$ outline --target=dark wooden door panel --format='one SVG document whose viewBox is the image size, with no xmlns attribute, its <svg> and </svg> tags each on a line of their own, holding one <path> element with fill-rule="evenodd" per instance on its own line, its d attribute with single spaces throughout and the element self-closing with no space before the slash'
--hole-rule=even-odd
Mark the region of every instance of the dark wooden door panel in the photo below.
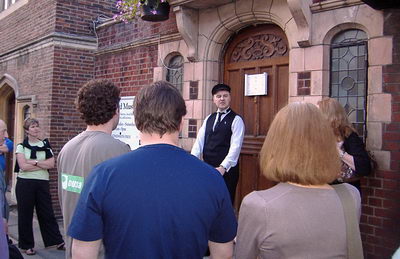
<svg viewBox="0 0 400 259">
<path fill-rule="evenodd" d="M 234 37 L 227 48 L 224 59 L 225 63 L 224 72 L 224 82 L 230 85 L 232 89 L 232 108 L 241 115 L 245 123 L 245 136 L 241 152 L 240 163 L 240 176 L 235 204 L 236 208 L 239 208 L 241 202 L 245 195 L 252 191 L 269 188 L 275 184 L 261 175 L 259 167 L 259 153 L 270 125 L 274 117 L 278 110 L 287 104 L 288 100 L 288 57 L 287 40 L 283 32 L 278 26 L 272 25 L 263 25 L 246 29 Z M 245 96 L 245 74 L 257 74 L 265 72 L 268 74 L 268 91 L 267 95 L 255 96 Z"/>
</svg>

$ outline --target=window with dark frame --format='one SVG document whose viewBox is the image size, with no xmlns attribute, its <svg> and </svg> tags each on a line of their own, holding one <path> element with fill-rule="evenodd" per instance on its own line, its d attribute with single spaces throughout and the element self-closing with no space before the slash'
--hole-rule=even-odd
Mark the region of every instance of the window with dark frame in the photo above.
<svg viewBox="0 0 400 259">
<path fill-rule="evenodd" d="M 331 46 L 330 86 L 329 94 L 331 98 L 337 99 L 345 109 L 350 121 L 356 129 L 358 134 L 365 139 L 366 135 L 366 116 L 367 94 L 367 68 L 368 64 L 367 41 L 367 36 L 365 32 L 357 29 L 351 29 L 339 33 L 332 39 Z"/>
<path fill-rule="evenodd" d="M 23 116 L 24 120 L 30 117 L 31 116 L 30 107 L 29 105 L 25 105 L 23 108 Z"/>
<path fill-rule="evenodd" d="M 183 87 L 183 57 L 180 55 L 176 55 L 171 58 L 168 63 L 167 66 L 166 81 L 170 82 L 173 85 L 182 93 Z"/>
</svg>

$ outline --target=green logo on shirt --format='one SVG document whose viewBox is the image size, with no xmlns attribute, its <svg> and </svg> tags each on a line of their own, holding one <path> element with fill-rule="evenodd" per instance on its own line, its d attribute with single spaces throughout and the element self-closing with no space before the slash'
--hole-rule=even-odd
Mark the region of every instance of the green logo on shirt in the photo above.
<svg viewBox="0 0 400 259">
<path fill-rule="evenodd" d="M 84 178 L 79 176 L 75 176 L 62 173 L 62 189 L 66 190 L 67 191 L 78 193 L 81 193 L 83 186 L 84 182 Z"/>
</svg>

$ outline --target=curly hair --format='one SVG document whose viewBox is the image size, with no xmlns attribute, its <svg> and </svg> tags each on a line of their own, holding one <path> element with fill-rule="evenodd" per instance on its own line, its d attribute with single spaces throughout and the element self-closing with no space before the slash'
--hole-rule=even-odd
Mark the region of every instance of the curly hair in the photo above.
<svg viewBox="0 0 400 259">
<path fill-rule="evenodd" d="M 349 136 L 352 132 L 356 132 L 355 128 L 352 125 L 349 120 L 345 110 L 341 104 L 336 99 L 330 98 L 325 98 L 318 102 L 319 109 L 321 110 L 323 114 L 330 123 L 331 126 L 336 137 L 338 137 L 338 140 L 343 140 Z"/>
<path fill-rule="evenodd" d="M 142 132 L 149 133 L 157 133 L 161 137 L 166 133 L 172 133 L 178 131 L 183 117 L 187 113 L 185 102 L 178 90 L 171 84 L 165 81 L 158 81 L 151 85 L 141 89 L 136 97 L 134 104 L 134 110 L 136 127 Z"/>
<path fill-rule="evenodd" d="M 77 109 L 81 114 L 81 118 L 85 121 L 87 125 L 97 125 L 104 124 L 111 120 L 114 115 L 115 115 L 119 105 L 120 97 L 120 89 L 116 87 L 113 83 L 107 80 L 101 80 L 90 80 L 79 89 L 75 103 Z"/>
</svg>

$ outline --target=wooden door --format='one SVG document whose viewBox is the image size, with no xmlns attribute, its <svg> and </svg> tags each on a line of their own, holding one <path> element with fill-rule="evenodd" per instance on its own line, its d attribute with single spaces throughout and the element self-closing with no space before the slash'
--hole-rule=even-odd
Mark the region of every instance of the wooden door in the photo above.
<svg viewBox="0 0 400 259">
<path fill-rule="evenodd" d="M 239 208 L 241 202 L 244 196 L 254 190 L 267 189 L 275 184 L 267 180 L 260 174 L 259 165 L 259 153 L 270 125 L 277 111 L 286 105 L 288 101 L 288 90 L 289 72 L 288 63 L 289 59 L 288 55 L 289 51 L 286 37 L 283 31 L 277 25 L 260 25 L 244 29 L 231 40 L 227 47 L 224 58 L 224 82 L 232 87 L 232 109 L 243 117 L 245 124 L 245 136 L 239 161 L 240 165 L 240 175 L 235 203 L 235 207 Z M 267 85 L 267 95 L 253 96 L 244 96 L 245 89 L 244 80 L 246 74 L 259 74 L 265 72 L 268 74 Z"/>
</svg>

